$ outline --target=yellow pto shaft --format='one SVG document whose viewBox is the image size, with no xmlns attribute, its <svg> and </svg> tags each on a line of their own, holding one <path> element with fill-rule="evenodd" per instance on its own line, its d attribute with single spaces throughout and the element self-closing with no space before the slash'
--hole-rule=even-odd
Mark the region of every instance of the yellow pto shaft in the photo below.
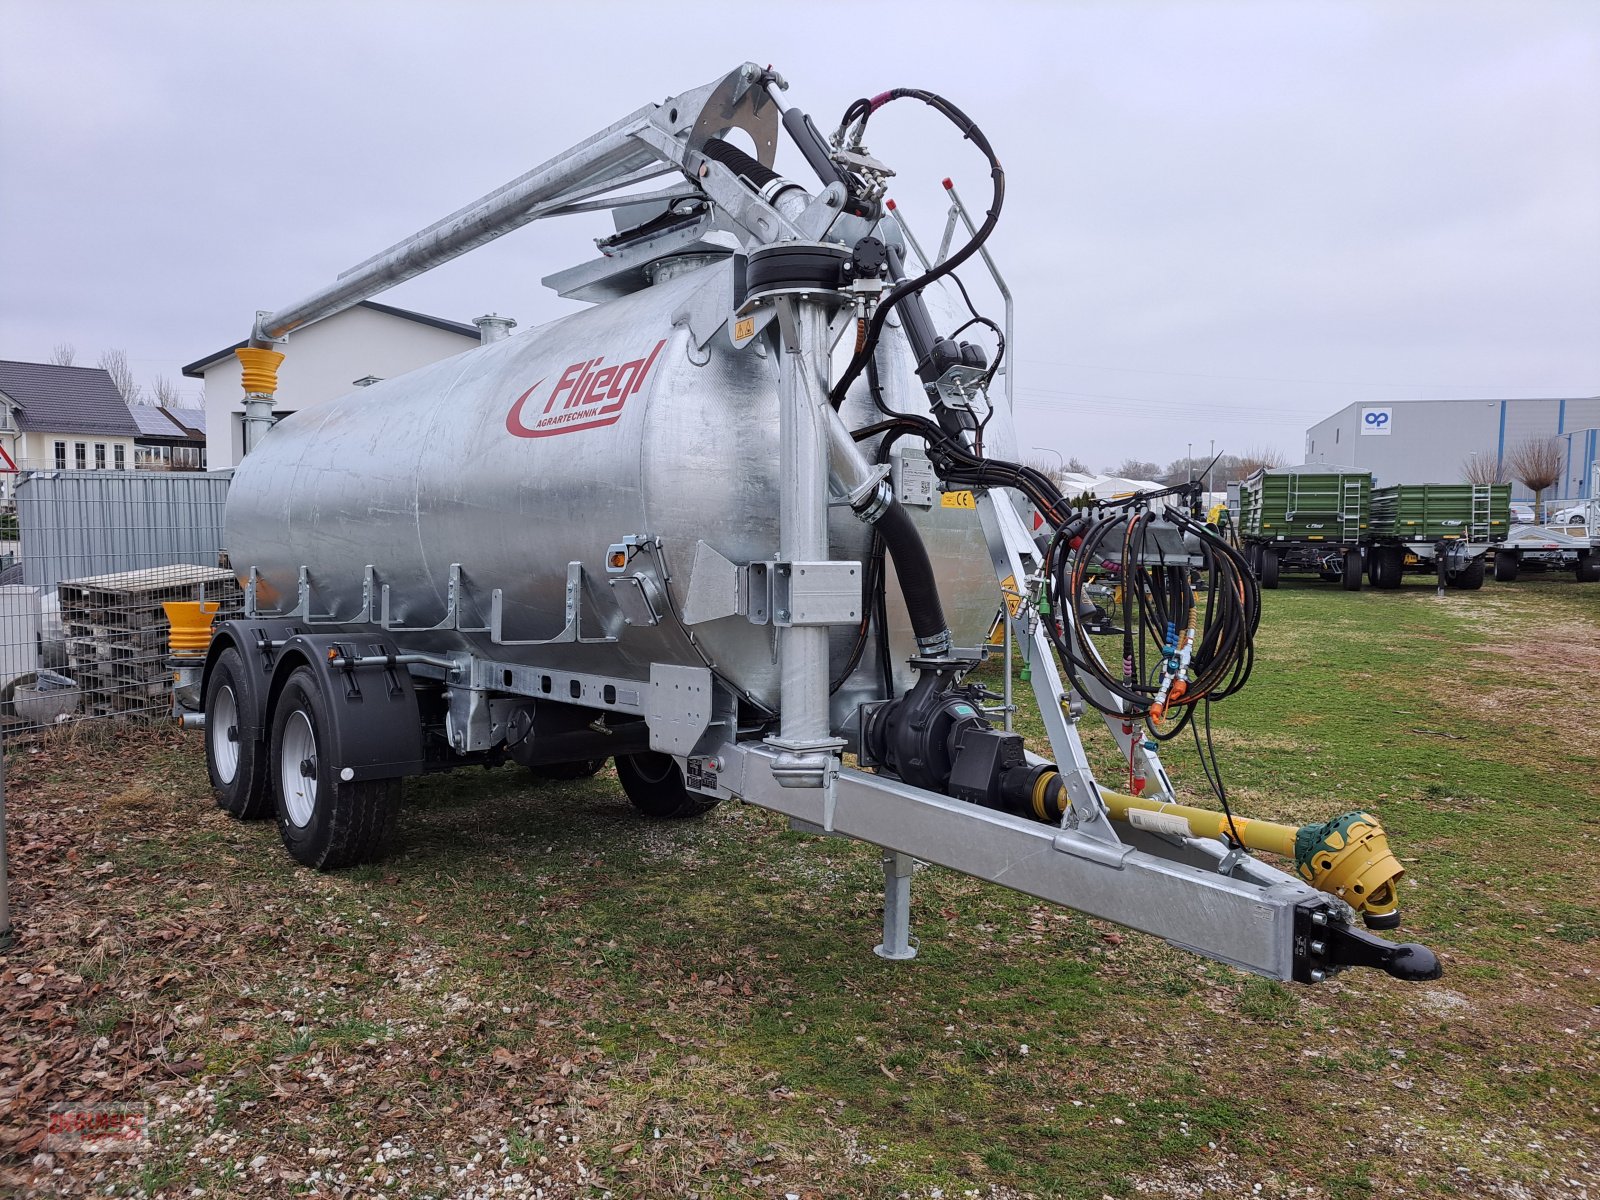
<svg viewBox="0 0 1600 1200">
<path fill-rule="evenodd" d="M 1293 859 L 1299 876 L 1319 889 L 1338 896 L 1360 912 L 1370 928 L 1395 928 L 1399 923 L 1397 881 L 1405 872 L 1387 845 L 1386 833 L 1375 816 L 1361 811 L 1349 812 L 1324 823 L 1312 823 L 1299 827 L 1235 816 L 1231 820 L 1220 812 L 1108 791 L 1101 792 L 1113 818 L 1154 833 L 1242 842 L 1244 847 Z"/>
</svg>

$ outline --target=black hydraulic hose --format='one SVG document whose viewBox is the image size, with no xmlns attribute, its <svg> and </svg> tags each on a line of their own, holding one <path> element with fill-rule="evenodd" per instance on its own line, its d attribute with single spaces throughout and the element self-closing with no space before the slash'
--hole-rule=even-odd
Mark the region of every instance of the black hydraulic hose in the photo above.
<svg viewBox="0 0 1600 1200">
<path fill-rule="evenodd" d="M 949 630 L 938 592 L 936 576 L 924 543 L 908 512 L 898 500 L 894 500 L 875 523 L 875 529 L 882 538 L 894 566 L 907 607 L 913 631 L 920 644 L 933 643 L 940 639 L 948 639 Z"/>
<path fill-rule="evenodd" d="M 917 99 L 935 109 L 958 127 L 964 138 L 973 142 L 989 163 L 993 197 L 983 221 L 967 243 L 941 263 L 915 278 L 899 283 L 881 299 L 866 331 L 866 336 L 830 394 L 830 402 L 836 410 L 841 404 L 849 388 L 867 367 L 884 325 L 890 314 L 902 300 L 955 270 L 978 250 L 988 238 L 997 224 L 1004 199 L 1005 186 L 1004 171 L 989 141 L 976 124 L 958 108 L 937 94 L 920 89 L 897 88 L 851 106 L 851 114 L 864 102 L 867 108 L 861 119 L 863 128 L 867 117 L 885 104 L 901 98 Z"/>
</svg>

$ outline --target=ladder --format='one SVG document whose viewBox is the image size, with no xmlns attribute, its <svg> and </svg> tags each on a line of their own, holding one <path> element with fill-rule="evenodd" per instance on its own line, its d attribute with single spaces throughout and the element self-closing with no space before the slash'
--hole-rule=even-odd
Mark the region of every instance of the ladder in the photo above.
<svg viewBox="0 0 1600 1200">
<path fill-rule="evenodd" d="M 1339 510 L 1341 542 L 1359 541 L 1361 536 L 1360 524 L 1362 491 L 1363 481 L 1357 477 L 1343 480 L 1341 500 Z"/>
<path fill-rule="evenodd" d="M 1492 485 L 1475 484 L 1472 489 L 1471 506 L 1471 517 L 1467 532 L 1469 541 L 1479 542 L 1491 540 L 1492 532 Z"/>
</svg>

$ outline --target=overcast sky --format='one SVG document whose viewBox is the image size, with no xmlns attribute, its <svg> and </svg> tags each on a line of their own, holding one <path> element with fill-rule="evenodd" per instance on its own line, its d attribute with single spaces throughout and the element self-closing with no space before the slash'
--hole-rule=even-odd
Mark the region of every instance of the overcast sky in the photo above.
<svg viewBox="0 0 1600 1200">
<path fill-rule="evenodd" d="M 1017 297 L 1016 381 L 1022 445 L 1046 444 L 1102 468 L 1128 456 L 1165 462 L 1216 439 L 1219 449 L 1271 445 L 1298 462 L 1308 424 L 1355 400 L 1600 393 L 1600 2 L 1533 2 L 942 4 L 453 3 L 0 0 L 0 357 L 41 360 L 64 341 L 88 364 L 106 347 L 124 347 L 144 384 L 247 335 L 255 310 L 282 307 L 355 263 L 640 106 L 715 78 L 747 59 L 772 63 L 792 84 L 788 97 L 830 129 L 850 99 L 900 85 L 933 88 L 963 107 L 988 133 L 1008 171 L 1006 213 L 991 245 Z M 530 326 L 569 310 L 538 279 L 589 256 L 608 219 L 593 215 L 537 224 L 377 298 L 461 321 L 494 309 Z M 904 101 L 874 118 L 870 148 L 901 173 L 893 192 L 924 239 L 937 239 L 946 173 L 975 205 L 988 195 L 982 159 L 928 110 Z"/>
</svg>

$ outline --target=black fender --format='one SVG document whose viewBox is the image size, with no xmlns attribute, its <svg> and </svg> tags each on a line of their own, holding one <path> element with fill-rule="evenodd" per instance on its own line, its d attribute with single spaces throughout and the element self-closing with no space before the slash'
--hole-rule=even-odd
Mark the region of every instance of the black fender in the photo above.
<svg viewBox="0 0 1600 1200">
<path fill-rule="evenodd" d="M 216 626 L 208 649 L 201 680 L 201 695 L 205 697 L 211 673 L 224 650 L 231 648 L 237 650 L 243 664 L 239 685 L 241 694 L 235 698 L 238 705 L 239 736 L 264 744 L 268 739 L 271 689 L 274 668 L 278 659 L 278 649 L 276 645 L 305 632 L 304 626 L 291 619 L 235 619 Z"/>
<path fill-rule="evenodd" d="M 336 659 L 397 655 L 401 652 L 391 637 L 373 630 L 356 633 L 294 633 L 277 649 L 266 697 L 266 712 L 270 712 L 289 675 L 304 665 L 314 673 L 332 726 L 326 733 L 330 744 L 321 751 L 330 756 L 341 779 L 348 782 L 418 775 L 424 771 L 424 742 L 420 710 L 411 675 L 404 665 L 391 662 L 359 667 L 335 666 Z"/>
</svg>

